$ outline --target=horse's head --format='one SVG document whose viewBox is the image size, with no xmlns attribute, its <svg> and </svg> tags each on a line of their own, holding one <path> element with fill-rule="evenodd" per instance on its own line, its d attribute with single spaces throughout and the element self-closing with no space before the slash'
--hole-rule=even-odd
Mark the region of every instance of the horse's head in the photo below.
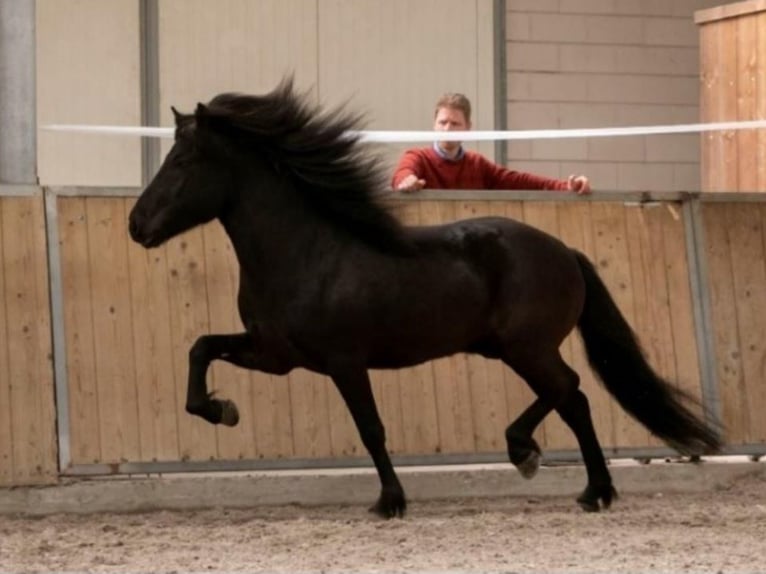
<svg viewBox="0 0 766 574">
<path fill-rule="evenodd" d="M 159 246 L 167 240 L 197 225 L 205 223 L 219 216 L 224 208 L 227 190 L 232 186 L 233 170 L 227 164 L 226 154 L 207 125 L 209 120 L 206 107 L 200 104 L 193 115 L 181 114 L 173 108 L 176 123 L 175 142 L 156 175 L 140 196 L 129 216 L 129 229 L 132 239 L 147 248 Z"/>
</svg>

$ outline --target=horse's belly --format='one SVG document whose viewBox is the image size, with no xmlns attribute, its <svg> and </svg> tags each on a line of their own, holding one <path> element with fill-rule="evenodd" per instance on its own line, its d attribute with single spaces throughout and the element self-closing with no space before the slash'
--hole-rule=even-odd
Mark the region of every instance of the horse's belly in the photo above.
<svg viewBox="0 0 766 574">
<path fill-rule="evenodd" d="M 450 333 L 448 329 L 442 328 L 416 338 L 410 337 L 398 337 L 373 345 L 370 350 L 368 363 L 371 368 L 390 369 L 409 367 L 423 363 L 428 361 L 462 352 L 470 352 L 475 348 L 478 337 L 474 332 L 470 334 L 458 329 Z"/>
</svg>

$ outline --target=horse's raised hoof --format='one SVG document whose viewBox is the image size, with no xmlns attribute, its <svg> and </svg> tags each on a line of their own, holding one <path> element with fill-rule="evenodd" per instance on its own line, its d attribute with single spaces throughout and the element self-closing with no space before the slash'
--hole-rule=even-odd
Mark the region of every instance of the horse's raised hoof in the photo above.
<svg viewBox="0 0 766 574">
<path fill-rule="evenodd" d="M 384 519 L 401 518 L 405 515 L 407 505 L 403 490 L 391 490 L 383 489 L 378 500 L 373 506 L 369 508 L 369 512 L 376 514 Z"/>
<path fill-rule="evenodd" d="M 599 512 L 601 508 L 608 509 L 611 505 L 612 501 L 618 499 L 618 494 L 613 486 L 611 484 L 607 485 L 595 486 L 588 485 L 581 495 L 577 498 L 577 502 L 582 509 L 587 512 Z"/>
<path fill-rule="evenodd" d="M 239 414 L 238 409 L 233 401 L 225 399 L 223 400 L 219 400 L 221 408 L 221 418 L 220 423 L 224 425 L 233 427 L 237 425 L 239 421 Z"/>
<path fill-rule="evenodd" d="M 526 479 L 532 479 L 537 473 L 541 463 L 541 454 L 533 449 L 526 458 L 522 462 L 514 464 L 522 477 Z"/>
</svg>

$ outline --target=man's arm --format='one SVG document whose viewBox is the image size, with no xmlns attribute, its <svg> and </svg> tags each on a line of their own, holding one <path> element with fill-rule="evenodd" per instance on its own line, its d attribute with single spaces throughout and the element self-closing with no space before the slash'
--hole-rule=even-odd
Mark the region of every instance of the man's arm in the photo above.
<svg viewBox="0 0 766 574">
<path fill-rule="evenodd" d="M 399 191 L 406 192 L 412 192 L 420 190 L 424 188 L 426 183 L 422 176 L 422 161 L 416 150 L 407 150 L 401 158 L 392 178 L 392 188 Z"/>
<path fill-rule="evenodd" d="M 497 189 L 541 190 L 564 191 L 572 191 L 580 195 L 591 193 L 588 177 L 571 175 L 567 180 L 562 180 L 540 176 L 529 173 L 511 170 L 495 164 L 484 158 L 486 163 L 484 167 L 486 170 L 489 187 Z"/>
</svg>

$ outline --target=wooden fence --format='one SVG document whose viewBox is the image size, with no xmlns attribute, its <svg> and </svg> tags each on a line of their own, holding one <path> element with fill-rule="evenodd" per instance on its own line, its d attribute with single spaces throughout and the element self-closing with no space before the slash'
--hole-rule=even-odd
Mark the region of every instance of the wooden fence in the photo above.
<svg viewBox="0 0 766 574">
<path fill-rule="evenodd" d="M 40 190 L 12 188 L 7 196 L 0 196 L 0 485 L 47 483 L 58 478 L 51 331 L 44 208 Z"/>
<path fill-rule="evenodd" d="M 47 192 L 47 229 L 42 194 L 21 198 L 1 198 L 2 264 L 0 279 L 0 334 L 0 485 L 55 481 L 59 475 L 172 470 L 368 463 L 368 458 L 344 405 L 329 380 L 301 369 L 279 378 L 216 363 L 210 371 L 210 387 L 238 403 L 242 419 L 236 428 L 214 427 L 184 412 L 188 349 L 199 335 L 211 332 L 235 332 L 241 329 L 236 310 L 237 266 L 231 247 L 217 222 L 194 230 L 150 252 L 130 242 L 126 228 L 127 215 L 135 199 L 129 194 L 66 189 Z M 670 201 L 632 202 L 649 196 L 597 194 L 588 199 L 507 193 L 429 192 L 402 205 L 401 218 L 409 223 L 431 224 L 488 213 L 518 218 L 554 234 L 590 256 L 638 335 L 658 372 L 705 400 L 710 410 L 723 416 L 729 446 L 739 452 L 766 452 L 766 422 L 758 415 L 766 408 L 765 291 L 766 202 L 701 202 L 675 194 Z M 503 460 L 505 426 L 533 400 L 525 384 L 499 362 L 459 355 L 405 370 L 372 372 L 374 389 L 387 430 L 389 449 L 401 461 Z M 602 444 L 610 457 L 667 451 L 612 401 L 591 375 L 577 335 L 564 341 L 563 356 L 580 373 Z M 569 459 L 578 457 L 574 437 L 554 413 L 540 427 L 537 438 L 548 454 Z M 54 379 L 51 364 L 51 340 L 55 341 L 57 409 L 53 411 Z"/>
</svg>

